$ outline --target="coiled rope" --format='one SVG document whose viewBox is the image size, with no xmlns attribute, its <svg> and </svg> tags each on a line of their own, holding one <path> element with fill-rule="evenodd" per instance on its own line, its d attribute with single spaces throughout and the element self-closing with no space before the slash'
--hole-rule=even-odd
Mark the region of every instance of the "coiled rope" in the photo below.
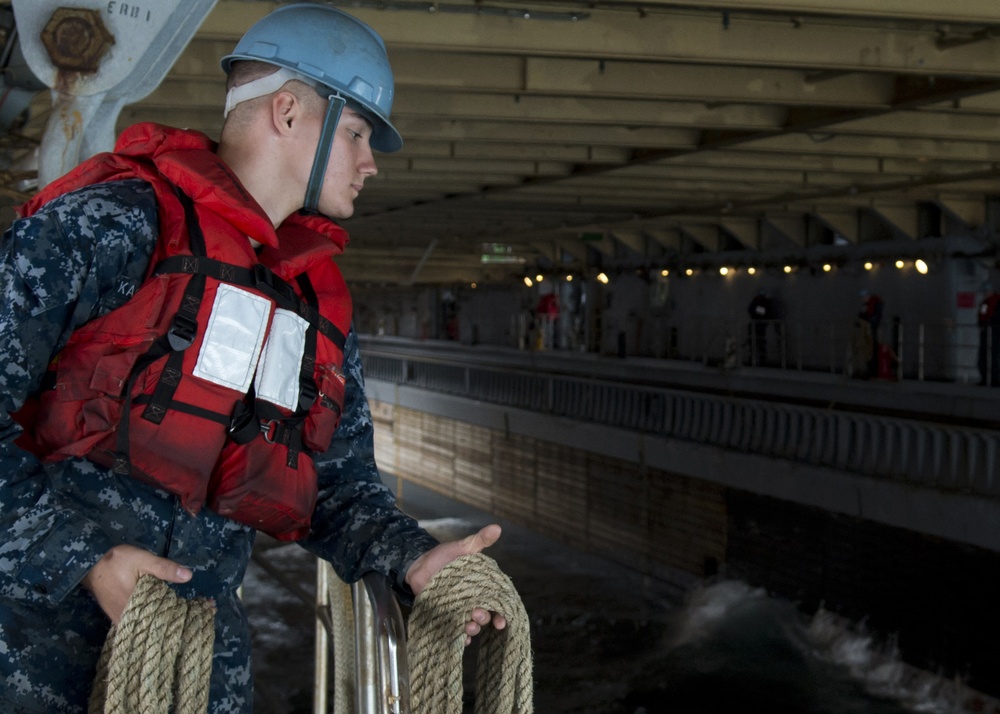
<svg viewBox="0 0 1000 714">
<path fill-rule="evenodd" d="M 333 714 L 349 714 L 356 711 L 354 705 L 357 695 L 358 687 L 355 656 L 355 628 L 351 586 L 343 583 L 330 566 L 327 572 L 327 584 L 330 601 L 329 609 L 331 617 L 333 648 L 334 685 L 333 690 Z"/>
<path fill-rule="evenodd" d="M 180 599 L 162 580 L 145 574 L 140 578 L 118 625 L 112 627 L 103 647 L 89 704 L 89 714 L 158 714 L 172 711 L 176 714 L 203 714 L 207 711 L 214 636 L 214 606 L 209 599 Z"/>
<path fill-rule="evenodd" d="M 493 559 L 482 553 L 459 557 L 436 574 L 415 601 L 408 625 L 407 655 L 410 665 L 412 710 L 420 714 L 460 714 L 462 710 L 462 683 L 465 625 L 473 608 L 478 607 L 504 615 L 507 627 L 499 632 L 488 624 L 479 636 L 475 685 L 475 714 L 531 714 L 533 710 L 533 681 L 529 623 L 524 606 L 510 579 L 501 571 Z"/>
</svg>

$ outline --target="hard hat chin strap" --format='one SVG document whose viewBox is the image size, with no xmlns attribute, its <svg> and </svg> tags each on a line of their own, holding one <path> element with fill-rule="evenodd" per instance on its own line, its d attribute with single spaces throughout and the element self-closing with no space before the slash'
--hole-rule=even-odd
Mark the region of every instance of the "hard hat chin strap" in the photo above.
<svg viewBox="0 0 1000 714">
<path fill-rule="evenodd" d="M 303 211 L 310 213 L 319 213 L 318 206 L 325 173 L 327 167 L 339 120 L 346 102 L 345 98 L 338 94 L 329 96 L 329 101 L 306 190 Z"/>
</svg>

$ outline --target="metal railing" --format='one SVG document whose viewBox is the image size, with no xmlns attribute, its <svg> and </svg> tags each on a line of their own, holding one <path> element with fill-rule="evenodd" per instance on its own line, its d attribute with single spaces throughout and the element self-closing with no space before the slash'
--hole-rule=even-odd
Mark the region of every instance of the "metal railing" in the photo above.
<svg viewBox="0 0 1000 714">
<path fill-rule="evenodd" d="M 369 573 L 350 587 L 353 615 L 354 676 L 353 681 L 354 714 L 411 714 L 409 671 L 406 655 L 406 630 L 400 606 L 386 578 L 380 574 Z M 337 578 L 328 562 L 317 559 L 316 630 L 316 646 L 313 714 L 327 714 L 331 711 L 328 699 L 331 637 L 345 636 L 347 632 L 338 630 L 333 623 L 338 619 L 331 610 L 345 606 L 330 588 L 331 578 Z M 338 710 L 335 714 L 349 714 Z"/>
<path fill-rule="evenodd" d="M 903 418 L 751 398 L 708 394 L 542 371 L 538 364 L 520 368 L 461 362 L 442 356 L 392 355 L 391 349 L 369 345 L 364 353 L 366 375 L 370 378 L 509 407 L 733 450 L 941 489 L 993 497 L 1000 496 L 1000 430 L 933 421 Z"/>
<path fill-rule="evenodd" d="M 738 320 L 695 325 L 685 330 L 674 328 L 668 349 L 661 356 L 729 367 L 746 366 L 858 375 L 861 346 L 858 325 L 849 323 L 813 323 L 778 320 L 768 320 L 757 323 Z M 877 342 L 891 349 L 891 372 L 881 376 L 898 379 L 996 383 L 1000 360 L 993 327 L 981 328 L 977 325 L 944 323 L 904 323 L 900 321 L 887 321 L 880 326 Z"/>
</svg>

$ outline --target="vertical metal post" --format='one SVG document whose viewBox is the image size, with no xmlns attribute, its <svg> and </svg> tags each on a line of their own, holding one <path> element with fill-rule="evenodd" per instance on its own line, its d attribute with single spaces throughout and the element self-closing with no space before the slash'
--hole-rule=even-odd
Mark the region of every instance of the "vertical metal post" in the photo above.
<svg viewBox="0 0 1000 714">
<path fill-rule="evenodd" d="M 802 340 L 802 330 L 801 324 L 796 334 L 797 354 L 797 367 L 799 371 L 802 371 L 803 367 Z"/>
<path fill-rule="evenodd" d="M 992 334 L 993 326 L 986 326 L 985 335 L 984 339 L 986 340 L 985 351 L 985 382 L 986 386 L 992 386 L 993 365 Z"/>
<path fill-rule="evenodd" d="M 904 325 L 900 322 L 897 326 L 898 345 L 897 360 L 897 379 L 902 381 L 903 377 L 904 338 Z"/>
<path fill-rule="evenodd" d="M 829 346 L 830 370 L 831 374 L 836 374 L 836 327 L 835 323 L 830 323 L 830 329 Z"/>
<path fill-rule="evenodd" d="M 778 336 L 781 356 L 781 369 L 784 370 L 787 368 L 787 332 L 786 328 L 787 326 L 784 321 L 780 321 L 777 325 L 780 325 L 780 332 Z"/>
<path fill-rule="evenodd" d="M 374 613 L 367 601 L 367 597 L 361 584 L 356 582 L 351 588 L 354 610 L 355 636 L 355 714 L 376 714 L 382 711 L 379 702 L 376 650 L 374 639 Z"/>
<path fill-rule="evenodd" d="M 925 365 L 925 327 L 922 322 L 918 327 L 918 381 L 924 381 Z"/>
<path fill-rule="evenodd" d="M 329 644 L 329 635 L 322 618 L 317 616 L 315 620 L 315 656 L 313 714 L 327 714 L 328 708 Z M 316 602 L 318 611 L 329 608 L 330 603 L 328 582 L 326 569 L 330 567 L 324 560 L 318 560 L 316 572 Z"/>
<path fill-rule="evenodd" d="M 387 579 L 380 575 L 368 572 L 362 580 L 352 585 L 355 627 L 356 663 L 356 714 L 411 714 L 408 660 L 406 654 L 405 627 L 398 602 L 391 590 Z"/>
</svg>

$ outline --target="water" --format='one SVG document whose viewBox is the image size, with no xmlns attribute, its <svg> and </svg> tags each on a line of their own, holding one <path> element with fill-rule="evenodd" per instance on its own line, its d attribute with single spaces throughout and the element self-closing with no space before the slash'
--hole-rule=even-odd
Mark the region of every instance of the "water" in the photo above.
<svg viewBox="0 0 1000 714">
<path fill-rule="evenodd" d="M 953 683 L 909 668 L 900 661 L 890 642 L 885 644 L 825 611 L 811 618 L 804 617 L 790 602 L 776 599 L 741 582 L 723 581 L 696 589 L 670 616 L 672 631 L 660 641 L 655 653 L 643 664 L 640 674 L 630 680 L 631 691 L 623 698 L 623 707 L 610 706 L 603 711 L 700 713 L 731 712 L 734 704 L 751 711 L 821 714 L 931 712 L 961 712 L 964 692 Z"/>
<path fill-rule="evenodd" d="M 668 588 L 612 561 L 578 551 L 501 520 L 505 532 L 499 543 L 487 551 L 514 581 L 532 621 L 536 712 L 546 714 L 704 714 L 760 711 L 772 714 L 948 714 L 967 711 L 993 711 L 996 703 L 982 699 L 982 709 L 969 701 L 975 695 L 956 682 L 913 669 L 901 662 L 892 642 L 867 634 L 862 624 L 847 622 L 824 610 L 809 618 L 789 603 L 739 581 L 724 580 L 702 584 L 686 592 Z M 244 593 L 254 637 L 257 690 L 255 714 L 305 714 L 312 711 L 312 610 L 255 564 L 250 566 Z M 497 519 L 407 483 L 400 502 L 441 540 L 462 537 Z M 262 539 L 257 550 L 311 596 L 315 566 L 310 556 L 296 546 Z"/>
</svg>

